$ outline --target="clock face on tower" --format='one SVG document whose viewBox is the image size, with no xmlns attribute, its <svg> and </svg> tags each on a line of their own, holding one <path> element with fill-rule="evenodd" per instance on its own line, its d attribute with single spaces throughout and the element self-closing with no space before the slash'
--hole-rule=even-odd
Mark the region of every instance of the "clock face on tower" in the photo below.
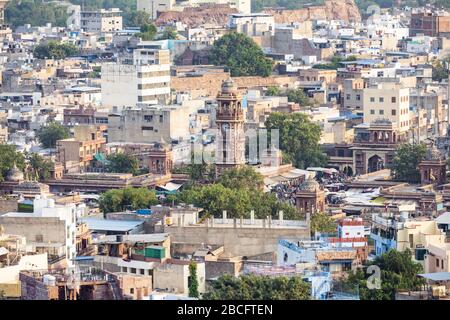
<svg viewBox="0 0 450 320">
<path fill-rule="evenodd" d="M 225 136 L 230 127 L 229 123 L 223 123 L 221 126 L 221 133 L 224 137 Z"/>
</svg>

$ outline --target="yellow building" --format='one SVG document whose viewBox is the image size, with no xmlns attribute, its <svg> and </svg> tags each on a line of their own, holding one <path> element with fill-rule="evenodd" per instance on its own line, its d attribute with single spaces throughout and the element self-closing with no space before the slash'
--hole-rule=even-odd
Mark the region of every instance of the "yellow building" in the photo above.
<svg viewBox="0 0 450 320">
<path fill-rule="evenodd" d="M 409 89 L 397 83 L 380 83 L 363 90 L 363 106 L 364 122 L 369 123 L 378 119 L 387 119 L 394 123 L 396 123 L 400 132 L 404 132 L 410 130 L 409 101 Z"/>
<path fill-rule="evenodd" d="M 102 136 L 106 128 L 105 126 L 88 125 L 82 125 L 74 127 L 74 137 L 57 141 L 57 153 L 58 161 L 62 163 L 64 167 L 64 171 L 74 173 L 79 172 L 83 172 L 90 166 L 95 154 L 99 153 L 106 142 L 106 139 Z"/>
</svg>

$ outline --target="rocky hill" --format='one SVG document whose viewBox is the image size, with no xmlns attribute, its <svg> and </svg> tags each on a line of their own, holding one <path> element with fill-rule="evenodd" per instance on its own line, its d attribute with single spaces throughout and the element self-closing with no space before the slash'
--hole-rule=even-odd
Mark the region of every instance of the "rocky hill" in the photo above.
<svg viewBox="0 0 450 320">
<path fill-rule="evenodd" d="M 263 11 L 274 15 L 275 21 L 277 23 L 286 23 L 299 22 L 307 20 L 341 20 L 351 22 L 361 22 L 361 17 L 359 11 L 354 1 L 355 0 L 326 0 L 323 6 L 313 6 L 301 9 L 293 10 L 266 9 Z"/>
<path fill-rule="evenodd" d="M 239 12 L 235 8 L 231 8 L 227 5 L 212 4 L 208 4 L 197 7 L 188 7 L 181 11 L 170 11 L 162 12 L 159 16 L 155 21 L 156 25 L 161 25 L 172 22 L 177 21 L 184 23 L 190 27 L 194 27 L 206 24 L 211 24 L 220 26 L 224 26 L 228 23 L 228 15 Z"/>
</svg>

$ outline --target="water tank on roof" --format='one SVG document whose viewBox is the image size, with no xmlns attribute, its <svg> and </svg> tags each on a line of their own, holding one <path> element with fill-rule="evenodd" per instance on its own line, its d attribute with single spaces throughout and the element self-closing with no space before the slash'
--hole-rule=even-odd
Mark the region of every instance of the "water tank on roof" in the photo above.
<svg viewBox="0 0 450 320">
<path fill-rule="evenodd" d="M 44 285 L 49 286 L 55 286 L 56 284 L 56 277 L 49 274 L 47 274 L 43 276 L 43 281 Z"/>
</svg>

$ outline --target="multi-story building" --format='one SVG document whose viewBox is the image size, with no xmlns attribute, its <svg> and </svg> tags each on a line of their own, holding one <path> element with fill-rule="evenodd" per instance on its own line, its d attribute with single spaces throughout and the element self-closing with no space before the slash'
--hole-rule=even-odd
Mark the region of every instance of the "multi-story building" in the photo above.
<svg viewBox="0 0 450 320">
<path fill-rule="evenodd" d="M 274 35 L 275 24 L 273 15 L 265 13 L 253 13 L 251 14 L 234 14 L 230 15 L 228 24 L 230 28 L 235 30 L 240 33 L 244 33 L 249 36 L 260 36 L 266 34 Z"/>
<path fill-rule="evenodd" d="M 343 86 L 343 95 L 342 106 L 345 111 L 350 111 L 358 115 L 363 115 L 363 91 L 365 87 L 365 83 L 364 79 L 360 78 L 354 79 L 344 79 Z"/>
<path fill-rule="evenodd" d="M 76 254 L 76 219 L 77 213 L 80 209 L 74 204 L 60 205 L 56 205 L 54 199 L 37 196 L 33 202 L 33 212 L 29 213 L 21 212 L 10 212 L 0 216 L 0 225 L 2 225 L 6 233 L 24 236 L 28 244 L 34 247 L 36 252 L 47 252 L 49 256 L 49 260 L 54 260 L 63 259 L 68 267 L 73 267 Z"/>
<path fill-rule="evenodd" d="M 74 126 L 74 137 L 66 139 L 58 140 L 56 145 L 57 149 L 57 160 L 63 164 L 65 173 L 72 173 L 83 172 L 88 170 L 95 155 L 99 153 L 106 142 L 104 135 L 105 126 L 88 125 Z"/>
<path fill-rule="evenodd" d="M 441 244 L 445 242 L 445 233 L 438 228 L 436 221 L 429 218 L 410 218 L 408 212 L 404 212 L 399 215 L 395 215 L 392 213 L 380 213 L 372 215 L 372 223 L 371 238 L 374 240 L 375 254 L 380 255 L 392 249 L 400 251 L 410 250 L 414 256 L 415 260 L 423 262 L 426 250 L 431 245 Z"/>
<path fill-rule="evenodd" d="M 158 11 L 159 12 L 169 11 L 173 9 L 176 4 L 176 0 L 137 0 L 137 10 L 144 11 L 148 13 L 152 19 L 156 19 L 158 15 Z"/>
<path fill-rule="evenodd" d="M 138 49 L 133 52 L 133 61 L 125 61 L 122 63 L 106 63 L 102 65 L 101 80 L 101 84 L 102 102 L 103 106 L 111 107 L 115 106 L 120 107 L 129 106 L 133 107 L 137 105 L 154 105 L 160 103 L 164 104 L 168 101 L 170 94 L 170 54 L 169 50 L 150 49 Z"/>
<path fill-rule="evenodd" d="M 415 36 L 421 34 L 434 37 L 439 36 L 444 36 L 450 34 L 450 15 L 445 12 L 420 12 L 416 13 L 412 13 L 410 21 L 410 35 Z"/>
<path fill-rule="evenodd" d="M 81 11 L 81 29 L 86 32 L 104 33 L 108 32 L 112 32 L 122 30 L 122 17 L 121 15 L 122 11 L 117 8 L 112 8 L 110 9 L 104 9 L 89 11 L 85 10 Z"/>
<path fill-rule="evenodd" d="M 127 108 L 119 113 L 111 113 L 108 118 L 108 142 L 112 143 L 117 142 L 150 143 L 159 142 L 171 143 L 174 140 L 190 140 L 190 135 L 189 124 L 190 114 L 194 113 L 196 109 L 202 101 L 185 101 L 181 105 L 153 106 L 145 106 L 133 108 Z"/>
<path fill-rule="evenodd" d="M 394 83 L 383 82 L 364 89 L 363 92 L 363 105 L 364 123 L 370 123 L 379 119 L 386 119 L 397 124 L 397 127 L 400 132 L 407 132 L 410 128 L 409 101 L 409 88 L 403 88 L 400 84 Z"/>
</svg>

